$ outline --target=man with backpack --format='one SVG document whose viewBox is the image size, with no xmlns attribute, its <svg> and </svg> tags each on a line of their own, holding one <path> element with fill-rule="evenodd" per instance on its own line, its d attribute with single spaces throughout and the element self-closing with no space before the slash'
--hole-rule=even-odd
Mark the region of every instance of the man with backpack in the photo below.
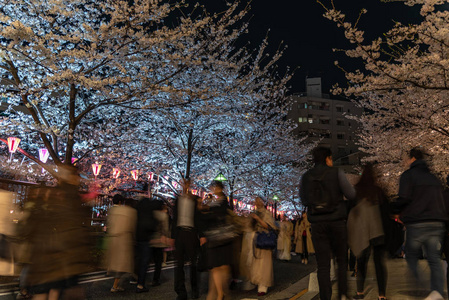
<svg viewBox="0 0 449 300">
<path fill-rule="evenodd" d="M 348 181 L 343 171 L 333 167 L 332 154 L 330 148 L 320 147 L 316 147 L 312 153 L 313 159 L 315 166 L 303 175 L 300 188 L 300 195 L 302 203 L 308 208 L 308 218 L 311 224 L 312 234 L 312 239 L 316 253 L 318 280 L 321 300 L 330 300 L 332 296 L 332 287 L 330 277 L 330 268 L 331 254 L 336 259 L 338 266 L 338 279 L 339 297 L 346 300 L 347 290 L 347 231 L 346 227 L 347 209 L 343 196 L 350 200 L 355 199 L 355 189 Z"/>
</svg>

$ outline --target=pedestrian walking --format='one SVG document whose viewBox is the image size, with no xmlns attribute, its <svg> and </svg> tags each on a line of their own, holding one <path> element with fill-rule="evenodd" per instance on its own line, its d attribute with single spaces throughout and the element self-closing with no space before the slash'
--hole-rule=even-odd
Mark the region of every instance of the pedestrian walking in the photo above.
<svg viewBox="0 0 449 300">
<path fill-rule="evenodd" d="M 208 250 L 207 254 L 209 273 L 209 289 L 207 297 L 207 300 L 211 300 L 215 299 L 220 300 L 224 299 L 228 294 L 228 289 L 231 276 L 231 268 L 233 247 L 232 246 L 232 239 L 225 239 L 216 245 L 212 245 L 211 237 L 206 234 L 206 240 L 208 244 Z M 218 232 L 227 225 L 228 207 L 228 203 L 227 198 L 223 191 L 225 189 L 221 181 L 214 181 L 210 188 L 215 197 L 212 201 L 208 203 L 208 210 L 202 214 L 205 228 L 210 228 Z M 220 233 L 220 235 L 224 236 L 225 232 Z"/>
<path fill-rule="evenodd" d="M 114 277 L 114 282 L 110 291 L 114 293 L 124 291 L 124 288 L 121 286 L 120 281 L 123 275 L 133 273 L 134 269 L 134 251 L 135 235 L 137 219 L 137 211 L 131 207 L 124 197 L 117 193 L 113 198 L 113 206 L 108 210 L 107 229 L 107 254 L 106 252 L 107 269 L 108 275 Z"/>
<path fill-rule="evenodd" d="M 279 228 L 279 234 L 277 242 L 278 259 L 283 260 L 287 261 L 291 260 L 291 242 L 293 231 L 293 225 L 288 219 L 284 214 L 280 223 Z"/>
<path fill-rule="evenodd" d="M 303 212 L 302 215 L 302 219 L 298 220 L 295 231 L 295 245 L 296 243 L 295 252 L 301 255 L 301 263 L 308 264 L 309 254 L 315 253 L 315 250 L 313 246 L 311 231 L 311 225 L 308 220 L 307 213 Z"/>
<path fill-rule="evenodd" d="M 149 264 L 151 257 L 150 241 L 157 227 L 157 222 L 153 216 L 153 210 L 157 201 L 151 198 L 151 192 L 149 192 L 149 196 L 145 195 L 139 196 L 139 201 L 137 205 L 137 217 L 136 240 L 136 260 L 137 282 L 136 293 L 142 293 L 150 291 L 146 286 L 146 277 Z"/>
<path fill-rule="evenodd" d="M 418 268 L 418 261 L 421 255 L 423 248 L 427 255 L 427 259 L 431 273 L 431 294 L 427 299 L 443 299 L 444 285 L 444 273 L 441 265 L 440 254 L 445 232 L 445 224 L 448 220 L 443 197 L 443 188 L 441 183 L 437 177 L 431 173 L 427 164 L 424 159 L 424 151 L 418 148 L 412 148 L 409 153 L 404 163 L 410 167 L 400 177 L 398 200 L 394 203 L 394 207 L 400 212 L 400 218 L 406 227 L 406 240 L 405 244 L 406 252 L 406 261 L 415 278 L 419 280 L 420 272 Z"/>
<path fill-rule="evenodd" d="M 386 299 L 387 272 L 384 259 L 385 251 L 385 244 L 388 239 L 387 235 L 389 231 L 389 204 L 384 192 L 377 184 L 376 177 L 373 166 L 369 164 L 366 165 L 359 181 L 355 186 L 356 192 L 356 204 L 351 210 L 348 217 L 348 243 L 352 251 L 357 258 L 357 292 L 352 299 L 364 299 L 364 285 L 367 272 L 367 266 L 372 248 L 378 288 L 379 300 Z"/>
<path fill-rule="evenodd" d="M 190 180 L 185 179 L 183 183 L 183 193 L 175 201 L 173 214 L 172 235 L 172 239 L 174 239 L 176 264 L 175 271 L 174 289 L 177 294 L 177 300 L 187 300 L 187 291 L 185 285 L 185 279 L 184 266 L 186 259 L 190 262 L 190 279 L 192 293 L 190 298 L 195 299 L 199 298 L 199 289 L 197 269 L 197 260 L 200 242 L 205 243 L 205 238 L 204 238 L 200 227 L 199 212 L 197 206 L 196 197 L 190 191 Z"/>
<path fill-rule="evenodd" d="M 270 249 L 264 249 L 258 248 L 256 243 L 253 254 L 254 260 L 253 258 L 251 269 L 251 283 L 258 286 L 257 290 L 258 292 L 258 296 L 263 296 L 267 294 L 269 287 L 273 286 L 274 282 L 273 263 L 273 251 Z M 256 197 L 255 202 L 256 212 L 250 215 L 254 221 L 255 235 L 272 230 L 277 230 L 274 219 L 269 211 L 265 208 L 264 203 L 261 197 Z"/>
<path fill-rule="evenodd" d="M 343 195 L 352 201 L 355 197 L 355 192 L 354 188 L 348 181 L 343 171 L 333 167 L 332 153 L 329 148 L 322 147 L 318 147 L 314 149 L 312 154 L 315 166 L 303 175 L 300 187 L 300 197 L 303 203 L 308 209 L 308 219 L 311 224 L 313 244 L 316 252 L 318 280 L 321 300 L 330 300 L 332 296 L 332 288 L 330 276 L 330 270 L 331 254 L 336 259 L 338 266 L 338 282 L 339 298 L 343 299 L 347 299 L 347 232 L 346 225 L 347 211 Z"/>
<path fill-rule="evenodd" d="M 157 221 L 156 230 L 153 235 L 150 242 L 151 250 L 155 266 L 152 283 L 152 286 L 159 286 L 163 260 L 163 255 L 164 249 L 168 247 L 168 242 L 167 238 L 170 237 L 169 226 L 169 219 L 167 206 L 162 203 L 162 201 L 156 201 L 158 202 L 156 206 L 153 211 L 153 215 L 155 220 Z"/>
</svg>

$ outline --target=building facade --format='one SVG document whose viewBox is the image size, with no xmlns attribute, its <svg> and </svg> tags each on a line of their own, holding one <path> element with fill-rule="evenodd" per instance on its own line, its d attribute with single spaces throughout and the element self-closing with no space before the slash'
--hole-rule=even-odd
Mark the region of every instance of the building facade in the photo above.
<svg viewBox="0 0 449 300">
<path fill-rule="evenodd" d="M 321 78 L 306 78 L 307 92 L 298 94 L 291 95 L 292 106 L 289 114 L 289 118 L 295 121 L 298 125 L 295 132 L 300 136 L 306 136 L 311 140 L 321 140 L 320 145 L 331 148 L 333 155 L 334 161 L 336 165 L 347 165 L 358 164 L 360 159 L 360 153 L 356 144 L 357 138 L 356 133 L 358 129 L 358 125 L 356 121 L 347 118 L 348 115 L 361 115 L 363 110 L 350 101 L 330 99 L 329 95 L 322 93 Z"/>
</svg>

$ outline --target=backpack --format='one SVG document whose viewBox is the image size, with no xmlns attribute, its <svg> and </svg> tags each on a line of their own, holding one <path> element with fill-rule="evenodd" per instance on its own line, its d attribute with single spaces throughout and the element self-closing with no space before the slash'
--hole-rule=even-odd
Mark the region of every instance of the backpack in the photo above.
<svg viewBox="0 0 449 300">
<path fill-rule="evenodd" d="M 328 214 L 334 212 L 337 208 L 333 201 L 332 197 L 331 192 L 324 183 L 324 177 L 333 169 L 329 169 L 324 172 L 321 176 L 317 177 L 310 175 L 309 180 L 309 185 L 307 193 L 308 202 L 309 206 L 309 210 L 311 215 L 317 215 Z"/>
</svg>

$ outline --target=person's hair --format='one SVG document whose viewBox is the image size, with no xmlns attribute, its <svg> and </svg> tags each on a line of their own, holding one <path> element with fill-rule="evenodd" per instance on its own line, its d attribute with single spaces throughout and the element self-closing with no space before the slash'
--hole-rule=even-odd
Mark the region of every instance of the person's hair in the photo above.
<svg viewBox="0 0 449 300">
<path fill-rule="evenodd" d="M 380 189 L 377 183 L 375 170 L 373 164 L 368 163 L 365 166 L 361 176 L 358 182 L 355 186 L 357 197 L 359 201 L 364 198 L 367 198 L 367 200 L 374 204 L 380 204 L 382 201 L 382 197 L 379 196 Z"/>
<path fill-rule="evenodd" d="M 316 147 L 312 152 L 313 160 L 315 164 L 326 164 L 326 158 L 332 156 L 332 152 L 330 148 L 319 146 L 320 147 Z"/>
<path fill-rule="evenodd" d="M 114 195 L 112 200 L 113 204 L 118 205 L 116 204 L 124 203 L 125 198 L 120 194 L 115 194 L 117 195 Z"/>
<path fill-rule="evenodd" d="M 217 187 L 223 190 L 224 190 L 224 184 L 220 181 L 215 180 L 211 183 L 210 187 Z"/>
<path fill-rule="evenodd" d="M 415 158 L 416 160 L 420 160 L 424 159 L 424 156 L 425 154 L 423 150 L 419 148 L 412 148 L 409 153 L 409 158 Z"/>
</svg>

